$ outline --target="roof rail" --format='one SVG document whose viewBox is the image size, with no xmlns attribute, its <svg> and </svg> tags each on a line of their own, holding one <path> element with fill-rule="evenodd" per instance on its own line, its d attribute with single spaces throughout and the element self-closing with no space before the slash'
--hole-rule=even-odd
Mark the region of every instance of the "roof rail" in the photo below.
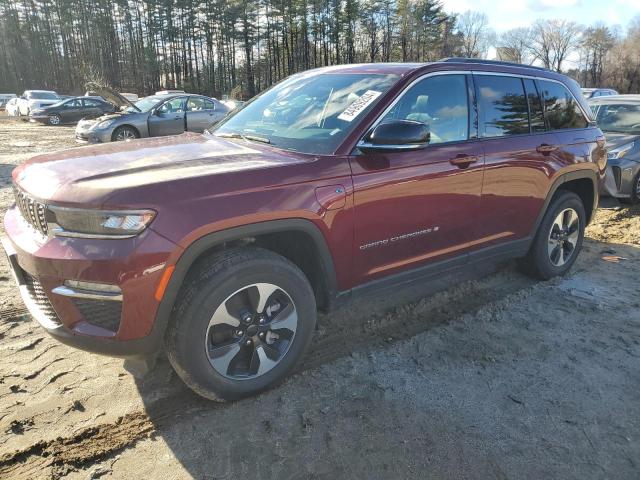
<svg viewBox="0 0 640 480">
<path fill-rule="evenodd" d="M 480 59 L 476 58 L 452 57 L 449 57 L 438 60 L 438 62 L 464 63 L 483 64 L 491 65 L 512 66 L 517 67 L 530 68 L 545 71 L 549 71 L 548 69 L 541 67 L 530 65 L 528 65 L 512 62 L 493 60 Z"/>
</svg>

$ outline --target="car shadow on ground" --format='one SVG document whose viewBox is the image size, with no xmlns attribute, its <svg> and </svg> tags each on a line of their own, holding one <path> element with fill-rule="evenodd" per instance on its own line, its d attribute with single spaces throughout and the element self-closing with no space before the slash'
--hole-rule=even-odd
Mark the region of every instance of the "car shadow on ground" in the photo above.
<svg viewBox="0 0 640 480">
<path fill-rule="evenodd" d="M 586 464 L 572 468 L 589 473 L 581 478 L 595 478 L 603 474 L 597 465 L 587 466 L 592 449 L 572 422 L 611 422 L 637 429 L 639 414 L 635 420 L 602 404 L 592 404 L 594 392 L 606 388 L 622 402 L 637 402 L 638 385 L 625 384 L 619 377 L 607 381 L 607 370 L 631 368 L 627 356 L 621 366 L 608 352 L 612 346 L 596 336 L 597 329 L 588 323 L 576 338 L 583 321 L 566 313 L 566 328 L 558 328 L 558 319 L 544 317 L 562 315 L 577 301 L 585 311 L 609 308 L 607 301 L 597 298 L 610 287 L 602 268 L 629 268 L 630 262 L 640 263 L 640 248 L 588 240 L 570 278 L 548 282 L 548 295 L 557 296 L 548 308 L 533 301 L 531 308 L 541 309 L 529 318 L 501 319 L 496 302 L 512 296 L 516 301 L 507 303 L 506 308 L 525 302 L 530 290 L 544 287 L 517 272 L 512 262 L 502 266 L 480 265 L 463 276 L 456 274 L 357 301 L 349 307 L 321 317 L 313 346 L 299 372 L 279 387 L 255 397 L 229 404 L 217 404 L 202 399 L 183 386 L 165 359 L 161 359 L 155 371 L 137 384 L 155 429 L 185 470 L 195 478 L 232 478 L 248 474 L 253 478 L 390 478 L 420 478 L 427 472 L 436 476 L 485 478 L 496 475 L 505 460 L 525 477 L 548 476 L 557 478 L 576 471 L 563 469 L 577 459 Z M 593 355 L 602 370 L 586 381 L 569 364 L 590 362 Z M 639 327 L 623 323 L 611 323 L 612 334 Z M 553 464 L 533 461 L 550 453 L 555 451 Z M 527 390 L 534 384 L 540 395 L 508 393 Z M 607 450 L 617 442 L 604 439 L 598 445 Z M 566 353 L 557 343 L 565 335 Z M 640 356 L 637 343 L 630 354 Z M 602 256 L 622 258 L 603 262 Z"/>
</svg>

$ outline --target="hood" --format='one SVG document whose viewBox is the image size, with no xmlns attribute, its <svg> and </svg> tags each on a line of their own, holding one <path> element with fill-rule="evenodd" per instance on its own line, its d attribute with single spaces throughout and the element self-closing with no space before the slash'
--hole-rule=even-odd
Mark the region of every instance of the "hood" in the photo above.
<svg viewBox="0 0 640 480">
<path fill-rule="evenodd" d="M 640 134 L 634 134 L 614 133 L 604 132 L 607 144 L 607 148 L 609 151 L 619 147 L 628 143 L 640 140 Z"/>
<path fill-rule="evenodd" d="M 86 87 L 87 91 L 98 96 L 101 96 L 102 98 L 118 107 L 132 107 L 137 110 L 137 109 L 133 103 L 117 92 L 110 88 L 105 86 L 102 86 L 92 82 L 87 82 Z"/>
<path fill-rule="evenodd" d="M 299 155 L 281 151 L 268 146 L 254 143 L 236 142 L 206 134 L 185 133 L 177 136 L 148 138 L 129 142 L 117 142 L 101 145 L 81 147 L 34 157 L 13 171 L 13 182 L 22 189 L 42 201 L 70 205 L 87 205 L 100 206 L 113 194 L 121 190 L 161 183 L 172 182 L 190 178 L 267 168 L 306 161 Z"/>
</svg>

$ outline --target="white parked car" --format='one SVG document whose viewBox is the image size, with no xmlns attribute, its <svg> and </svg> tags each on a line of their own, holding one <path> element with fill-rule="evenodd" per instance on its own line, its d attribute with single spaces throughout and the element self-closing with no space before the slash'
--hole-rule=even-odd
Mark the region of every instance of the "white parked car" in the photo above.
<svg viewBox="0 0 640 480">
<path fill-rule="evenodd" d="M 18 103 L 19 98 L 12 98 L 7 102 L 5 106 L 6 112 L 8 116 L 19 116 Z"/>
<path fill-rule="evenodd" d="M 30 111 L 36 109 L 55 104 L 61 101 L 62 99 L 55 91 L 36 90 L 26 90 L 18 100 L 19 115 L 29 115 Z"/>
<path fill-rule="evenodd" d="M 5 108 L 6 105 L 9 100 L 13 98 L 17 98 L 15 94 L 0 94 L 0 110 Z"/>
</svg>

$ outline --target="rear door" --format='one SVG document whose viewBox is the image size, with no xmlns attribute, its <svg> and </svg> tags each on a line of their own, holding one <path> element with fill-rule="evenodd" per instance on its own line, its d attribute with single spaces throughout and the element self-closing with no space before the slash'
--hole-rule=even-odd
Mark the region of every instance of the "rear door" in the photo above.
<svg viewBox="0 0 640 480">
<path fill-rule="evenodd" d="M 149 114 L 148 123 L 149 132 L 150 136 L 162 136 L 179 134 L 185 132 L 185 110 L 187 97 L 177 97 L 168 100 L 154 110 Z"/>
<path fill-rule="evenodd" d="M 419 150 L 405 151 L 398 149 L 385 152 L 365 153 L 352 157 L 355 215 L 355 236 L 354 263 L 355 283 L 359 283 L 433 262 L 463 255 L 477 241 L 476 226 L 479 212 L 483 163 L 482 148 L 476 138 L 474 109 L 470 96 L 470 76 L 462 72 L 427 76 L 410 86 L 380 122 L 400 119 L 418 121 L 428 125 L 431 132 L 431 140 L 428 146 Z"/>
<path fill-rule="evenodd" d="M 195 132 L 202 132 L 216 121 L 215 119 L 217 114 L 216 107 L 212 101 L 203 97 L 198 97 L 194 96 L 189 98 L 187 102 L 187 112 L 186 114 L 187 130 Z"/>
<path fill-rule="evenodd" d="M 549 187 L 549 180 L 560 157 L 558 135 L 546 129 L 541 97 L 534 79 L 510 75 L 490 74 L 475 72 L 474 79 L 478 99 L 479 119 L 479 131 L 485 155 L 485 170 L 482 191 L 482 221 L 479 225 L 480 236 L 486 240 L 484 247 L 525 238 L 530 234 Z"/>
<path fill-rule="evenodd" d="M 82 118 L 94 118 L 98 117 L 103 114 L 102 102 L 98 101 L 98 100 L 86 98 L 82 100 L 84 106 Z"/>
</svg>

